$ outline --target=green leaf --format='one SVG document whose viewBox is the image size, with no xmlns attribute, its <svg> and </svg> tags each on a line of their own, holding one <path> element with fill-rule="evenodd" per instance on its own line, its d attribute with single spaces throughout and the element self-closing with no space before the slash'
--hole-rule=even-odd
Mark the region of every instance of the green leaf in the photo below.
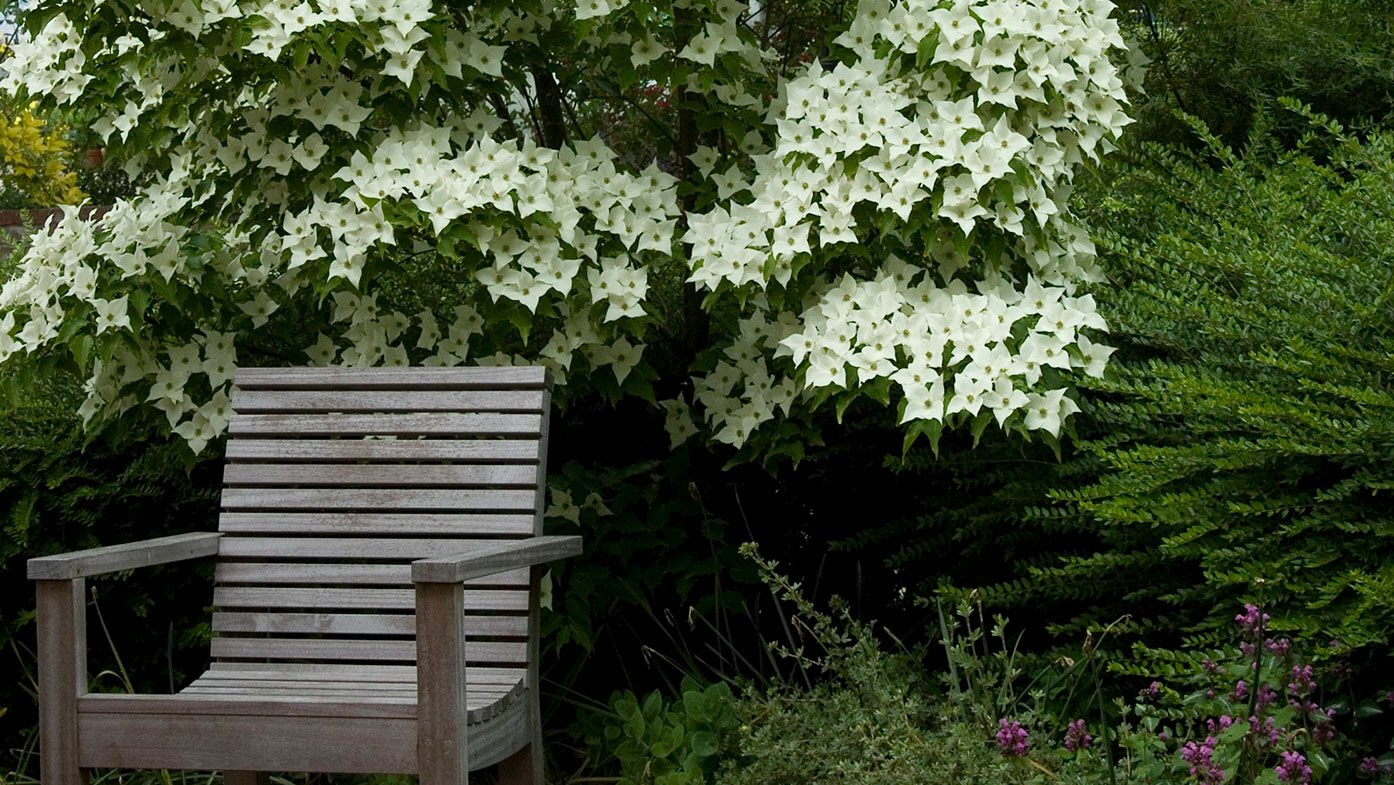
<svg viewBox="0 0 1394 785">
<path fill-rule="evenodd" d="M 693 734 L 690 739 L 690 746 L 693 753 L 702 757 L 709 757 L 717 753 L 717 738 L 715 734 L 709 731 L 700 731 Z"/>
</svg>

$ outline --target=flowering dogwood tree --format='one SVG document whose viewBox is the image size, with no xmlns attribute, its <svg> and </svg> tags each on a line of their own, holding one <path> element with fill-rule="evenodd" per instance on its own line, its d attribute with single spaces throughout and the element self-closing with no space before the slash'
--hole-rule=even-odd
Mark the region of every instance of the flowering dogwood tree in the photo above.
<svg viewBox="0 0 1394 785">
<path fill-rule="evenodd" d="M 665 408 L 674 441 L 699 433 L 717 441 L 767 451 L 802 442 L 813 412 L 867 397 L 884 403 L 911 439 L 968 423 L 1054 437 L 1076 407 L 1067 391 L 1071 373 L 1102 374 L 1111 349 L 1092 341 L 1106 327 L 1080 285 L 1098 279 L 1092 244 L 1065 209 L 1074 172 L 1106 151 L 1124 127 L 1129 58 L 1107 0 L 866 0 L 840 14 L 804 4 L 677 0 L 668 5 L 612 0 L 493 0 L 467 4 L 402 0 L 43 0 L 25 14 L 30 35 L 7 64 L 3 89 L 50 105 L 95 111 L 110 153 L 146 184 L 95 224 L 72 219 L 36 236 L 18 275 L 0 290 L 0 360 L 23 352 L 73 363 L 88 380 L 84 418 L 107 419 L 138 405 L 156 406 L 197 451 L 225 427 L 233 366 L 260 359 L 270 334 L 282 336 L 291 363 L 432 365 L 544 363 L 570 388 L 646 396 Z M 581 96 L 608 95 L 634 119 L 627 135 L 582 105 Z M 663 336 L 679 351 L 654 351 Z"/>
</svg>

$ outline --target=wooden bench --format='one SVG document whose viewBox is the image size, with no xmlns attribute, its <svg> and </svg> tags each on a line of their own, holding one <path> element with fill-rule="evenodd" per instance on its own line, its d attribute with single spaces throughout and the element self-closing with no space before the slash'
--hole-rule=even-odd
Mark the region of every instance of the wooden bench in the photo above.
<svg viewBox="0 0 1394 785">
<path fill-rule="evenodd" d="M 467 783 L 468 772 L 498 763 L 504 784 L 542 783 L 538 674 L 539 564 L 581 553 L 580 537 L 542 537 L 550 378 L 542 368 L 299 369 L 242 369 L 236 374 L 219 530 L 29 560 L 28 575 L 37 582 L 41 781 L 46 785 L 85 783 L 91 767 L 224 770 L 230 785 L 266 783 L 266 772 L 295 771 L 419 774 L 423 785 Z M 216 557 L 210 668 L 176 695 L 112 695 L 87 692 L 84 578 L 208 555 Z"/>
</svg>

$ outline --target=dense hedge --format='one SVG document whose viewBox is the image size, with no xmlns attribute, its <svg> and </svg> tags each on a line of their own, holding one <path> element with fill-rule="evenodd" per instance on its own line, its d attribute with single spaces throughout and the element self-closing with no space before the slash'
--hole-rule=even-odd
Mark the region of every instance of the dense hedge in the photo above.
<svg viewBox="0 0 1394 785">
<path fill-rule="evenodd" d="M 1064 645 L 1119 619 L 1112 640 L 1172 648 L 1197 664 L 1243 599 L 1259 602 L 1273 615 L 1273 629 L 1313 643 L 1355 669 L 1351 701 L 1368 700 L 1387 691 L 1394 617 L 1394 398 L 1394 135 L 1376 134 L 1361 142 L 1309 124 L 1313 134 L 1293 151 L 1260 144 L 1240 158 L 1212 137 L 1204 151 L 1193 155 L 1157 145 L 1137 145 L 1088 200 L 1113 281 L 1105 309 L 1120 348 L 1112 374 L 1089 390 L 1080 432 L 1058 464 L 1044 451 L 998 444 L 942 462 L 911 458 L 929 476 L 951 476 L 962 490 L 929 498 L 920 514 L 889 521 L 845 543 L 846 547 L 887 550 L 891 567 L 925 577 L 919 588 L 968 593 L 1033 625 L 1050 627 Z M 1135 657 L 1117 651 L 1116 668 L 1137 674 L 1177 669 L 1177 659 L 1139 648 Z"/>
</svg>

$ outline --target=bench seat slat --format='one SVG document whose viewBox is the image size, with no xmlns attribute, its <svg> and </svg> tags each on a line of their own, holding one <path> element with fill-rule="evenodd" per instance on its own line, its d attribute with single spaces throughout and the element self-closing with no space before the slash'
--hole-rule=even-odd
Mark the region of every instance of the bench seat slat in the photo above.
<svg viewBox="0 0 1394 785">
<path fill-rule="evenodd" d="M 464 539 L 426 538 L 372 538 L 224 536 L 219 543 L 219 556 L 225 558 L 339 559 L 390 560 L 417 559 L 468 553 L 489 543 Z"/>
<path fill-rule="evenodd" d="M 532 535 L 535 520 L 532 514 L 484 513 L 357 513 L 335 512 L 255 511 L 251 512 L 222 512 L 218 529 L 226 534 L 241 533 L 273 533 L 338 534 L 344 536 L 401 535 L 505 536 Z"/>
<path fill-rule="evenodd" d="M 382 435 L 407 436 L 436 435 L 458 437 L 470 435 L 487 436 L 539 436 L 541 432 L 541 416 L 537 414 L 455 413 L 428 412 L 424 413 L 390 414 L 246 414 L 232 417 L 228 432 L 234 436 L 247 435 L 304 436 L 355 435 Z"/>
<path fill-rule="evenodd" d="M 537 467 L 531 464 L 457 464 L 453 465 L 409 464 L 379 465 L 355 464 L 265 464 L 231 463 L 225 467 L 223 480 L 226 485 L 247 486 L 267 486 L 306 485 L 340 487 L 468 487 L 491 488 L 511 487 L 534 488 L 537 482 Z"/>
<path fill-rule="evenodd" d="M 297 586 L 332 585 L 390 586 L 404 588 L 411 586 L 411 567 L 409 563 L 391 564 L 252 562 L 223 561 L 216 566 L 215 579 L 219 585 L 290 585 Z M 464 583 L 468 586 L 524 587 L 529 579 L 528 569 L 519 569 L 473 579 Z"/>
<path fill-rule="evenodd" d="M 344 489 L 311 489 L 226 488 L 221 496 L 224 510 L 360 510 L 373 509 L 396 510 L 445 510 L 524 511 L 533 509 L 536 503 L 536 492 L 532 490 Z"/>
<path fill-rule="evenodd" d="M 364 609 L 369 610 L 415 610 L 415 592 L 411 589 L 272 588 L 252 587 L 217 587 L 214 591 L 214 605 L 221 609 L 238 608 Z M 528 607 L 528 592 L 509 590 L 465 590 L 464 605 L 468 610 L 513 611 L 526 611 Z"/>
<path fill-rule="evenodd" d="M 391 390 L 433 390 L 542 389 L 549 383 L 546 368 L 529 367 L 410 368 L 356 368 L 324 367 L 320 368 L 238 368 L 233 383 L 242 390 L 266 389 Z"/>
<path fill-rule="evenodd" d="M 541 413 L 545 394 L 540 390 L 317 390 L 313 389 L 275 390 L 239 389 L 234 409 L 237 413 L 318 412 L 506 412 Z"/>
<path fill-rule="evenodd" d="M 365 461 L 426 461 L 439 460 L 488 462 L 537 462 L 540 452 L 537 439 L 449 439 L 427 440 L 383 439 L 343 439 L 335 440 L 230 438 L 227 444 L 226 457 L 230 460 Z"/>
<path fill-rule="evenodd" d="M 214 632 L 249 633 L 308 633 L 350 635 L 414 635 L 416 631 L 415 614 L 369 614 L 270 612 L 214 612 L 212 626 Z M 466 636 L 527 637 L 527 620 L 526 616 L 493 616 L 469 615 L 464 618 Z"/>
<path fill-rule="evenodd" d="M 211 656 L 221 659 L 310 659 L 321 661 L 357 661 L 361 660 L 414 661 L 416 657 L 416 642 L 412 640 L 389 640 L 214 637 L 211 643 Z M 527 642 L 471 641 L 466 644 L 467 660 L 478 662 L 526 663 Z"/>
<path fill-rule="evenodd" d="M 262 680 L 262 679 L 315 681 L 320 680 L 348 680 L 352 681 L 416 683 L 416 668 L 412 665 L 368 665 L 337 663 L 314 664 L 298 663 L 268 663 L 214 662 L 205 676 L 222 680 L 235 679 Z M 525 670 L 521 668 L 478 666 L 468 669 L 468 682 L 516 684 L 525 678 Z"/>
</svg>

